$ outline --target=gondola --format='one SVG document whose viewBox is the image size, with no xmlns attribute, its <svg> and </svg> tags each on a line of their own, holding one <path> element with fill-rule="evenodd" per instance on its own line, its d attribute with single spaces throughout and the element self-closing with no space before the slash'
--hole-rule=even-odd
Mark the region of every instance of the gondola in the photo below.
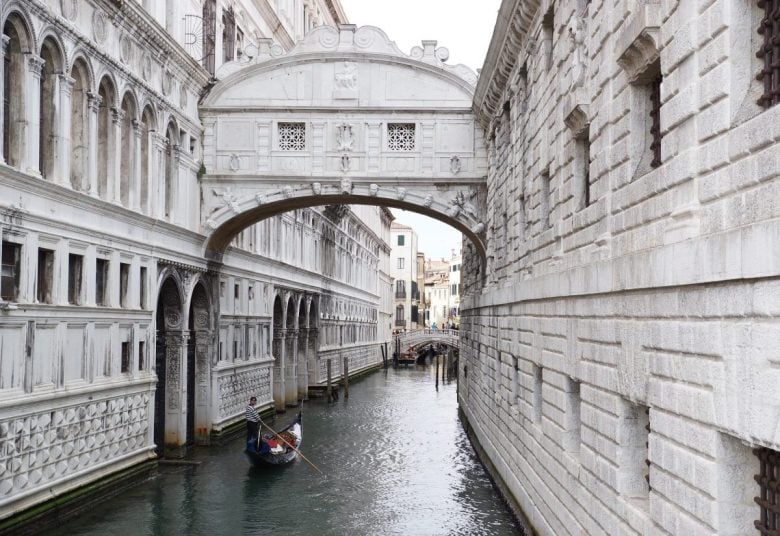
<svg viewBox="0 0 780 536">
<path fill-rule="evenodd" d="M 302 413 L 298 412 L 295 418 L 290 424 L 280 431 L 278 436 L 272 433 L 261 433 L 259 439 L 248 441 L 245 453 L 252 464 L 256 466 L 275 466 L 289 464 L 298 457 L 298 449 L 302 441 Z"/>
</svg>

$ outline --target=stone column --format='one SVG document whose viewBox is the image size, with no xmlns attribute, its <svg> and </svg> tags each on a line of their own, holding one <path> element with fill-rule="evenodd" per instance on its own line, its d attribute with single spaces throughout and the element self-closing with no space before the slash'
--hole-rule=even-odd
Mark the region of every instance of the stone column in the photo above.
<svg viewBox="0 0 780 536">
<path fill-rule="evenodd" d="M 26 156 L 20 167 L 30 174 L 41 177 L 39 152 L 40 144 L 40 99 L 42 70 L 45 62 L 41 57 L 27 53 L 27 71 L 25 103 L 26 113 L 26 135 L 27 145 Z"/>
<path fill-rule="evenodd" d="M 154 200 L 149 211 L 149 215 L 162 220 L 165 216 L 165 154 L 168 149 L 168 138 L 155 133 L 154 138 L 154 148 L 153 146 L 155 166 L 154 173 L 150 173 L 149 178 L 150 183 L 156 179 L 156 188 L 152 189 L 150 186 L 149 193 L 149 198 Z"/>
<path fill-rule="evenodd" d="M 107 200 L 116 204 L 121 204 L 120 192 L 121 170 L 121 163 L 120 152 L 125 149 L 121 145 L 122 131 L 122 124 L 126 114 L 121 109 L 115 108 L 111 108 L 111 114 L 113 129 L 113 138 L 111 150 L 108 152 L 109 158 L 108 166 L 110 175 L 107 182 Z"/>
<path fill-rule="evenodd" d="M 284 372 L 285 350 L 285 329 L 275 329 L 273 336 L 273 354 L 274 358 L 273 377 L 273 397 L 276 411 L 283 411 L 285 407 L 285 384 L 283 370 Z"/>
<path fill-rule="evenodd" d="M 143 134 L 142 123 L 134 119 L 132 123 L 133 133 L 133 160 L 131 176 L 132 176 L 132 183 L 129 190 L 129 208 L 136 211 L 140 211 L 141 207 L 140 203 L 141 195 L 141 185 L 142 169 L 141 138 Z"/>
<path fill-rule="evenodd" d="M 59 82 L 59 97 L 58 124 L 55 131 L 58 138 L 57 145 L 57 153 L 55 158 L 54 171 L 54 179 L 56 183 L 70 188 L 71 160 L 72 149 L 71 130 L 72 92 L 76 80 L 64 74 L 58 76 Z"/>
<path fill-rule="evenodd" d="M 210 361 L 209 356 L 212 348 L 211 343 L 212 336 L 210 330 L 199 330 L 194 332 L 195 342 L 195 405 L 195 439 L 198 444 L 209 444 L 211 424 L 209 417 L 210 394 Z"/>
<path fill-rule="evenodd" d="M 4 118 L 5 106 L 0 103 L 0 162 L 7 162 L 6 156 L 4 153 L 4 145 L 3 141 L 5 136 L 4 127 L 5 123 Z M 8 46 L 10 41 L 10 37 L 2 34 L 0 41 L 0 68 L 4 67 L 5 58 L 8 53 Z M 5 84 L 6 82 L 4 77 L 0 77 L 0 96 L 5 95 Z"/>
<path fill-rule="evenodd" d="M 179 144 L 173 145 L 172 164 L 172 169 L 170 173 L 170 185 L 171 199 L 169 219 L 170 222 L 178 222 L 183 223 L 186 218 L 184 214 L 179 213 L 179 207 L 183 205 L 181 198 L 185 192 L 179 181 L 180 169 L 182 161 L 182 148 Z"/>
<path fill-rule="evenodd" d="M 297 379 L 298 387 L 298 398 L 302 400 L 308 399 L 308 337 L 311 330 L 307 328 L 302 328 L 299 330 L 298 345 L 298 360 L 297 369 L 298 375 Z"/>
<path fill-rule="evenodd" d="M 186 354 L 189 338 L 189 331 L 166 331 L 164 335 L 165 339 L 166 362 L 165 379 L 165 409 L 166 413 L 165 424 L 165 447 L 180 447 L 186 443 L 186 389 L 187 381 Z M 157 371 L 158 376 L 162 371 Z"/>
<path fill-rule="evenodd" d="M 154 133 L 152 136 L 152 144 L 149 148 L 153 155 L 151 159 L 153 163 L 150 170 L 149 177 L 149 215 L 161 220 L 164 216 L 164 191 L 165 169 L 165 153 L 167 149 L 167 137 Z"/>
<path fill-rule="evenodd" d="M 298 330 L 294 329 L 288 329 L 286 341 L 286 355 L 287 357 L 285 365 L 285 404 L 288 406 L 296 406 L 298 402 L 298 393 L 296 372 L 297 364 L 297 346 Z"/>
<path fill-rule="evenodd" d="M 98 94 L 90 92 L 87 94 L 88 100 L 88 153 L 87 176 L 87 182 L 86 187 L 89 195 L 96 198 L 99 197 L 98 182 L 98 119 L 100 107 L 102 103 L 102 97 Z"/>
<path fill-rule="evenodd" d="M 319 376 L 319 367 L 317 366 L 318 360 L 317 350 L 318 332 L 318 328 L 310 328 L 309 332 L 308 341 L 309 348 L 307 352 L 307 356 L 309 373 L 309 379 L 313 378 L 314 383 L 320 383 L 322 379 Z"/>
</svg>

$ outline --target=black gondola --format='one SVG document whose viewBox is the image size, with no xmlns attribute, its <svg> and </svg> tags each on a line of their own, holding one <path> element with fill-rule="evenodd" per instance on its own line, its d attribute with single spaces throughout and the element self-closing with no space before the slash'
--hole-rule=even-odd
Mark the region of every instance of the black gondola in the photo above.
<svg viewBox="0 0 780 536">
<path fill-rule="evenodd" d="M 245 453 L 254 466 L 282 465 L 287 464 L 295 460 L 298 456 L 298 449 L 302 441 L 302 415 L 300 411 L 291 423 L 280 431 L 278 435 L 271 433 L 260 434 L 260 438 L 248 441 Z"/>
</svg>

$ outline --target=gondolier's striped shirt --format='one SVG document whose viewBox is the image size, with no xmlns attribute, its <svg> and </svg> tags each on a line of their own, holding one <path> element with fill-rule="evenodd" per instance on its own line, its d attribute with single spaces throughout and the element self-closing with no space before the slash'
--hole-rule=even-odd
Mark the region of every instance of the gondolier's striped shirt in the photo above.
<svg viewBox="0 0 780 536">
<path fill-rule="evenodd" d="M 248 405 L 246 409 L 246 420 L 252 422 L 260 422 L 260 417 L 256 410 L 252 405 Z"/>
</svg>

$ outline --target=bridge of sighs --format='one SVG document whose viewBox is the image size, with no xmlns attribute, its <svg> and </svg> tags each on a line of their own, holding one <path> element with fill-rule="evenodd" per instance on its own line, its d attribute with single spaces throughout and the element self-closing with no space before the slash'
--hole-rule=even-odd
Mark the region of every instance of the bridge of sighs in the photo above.
<svg viewBox="0 0 780 536">
<path fill-rule="evenodd" d="M 208 258 L 218 261 L 234 236 L 253 223 L 276 214 L 307 206 L 367 204 L 402 208 L 430 216 L 461 230 L 469 239 L 474 253 L 484 258 L 484 247 L 487 159 L 484 135 L 471 110 L 476 75 L 466 67 L 447 65 L 448 51 L 427 40 L 406 55 L 378 28 L 346 26 L 317 28 L 288 53 L 267 39 L 247 49 L 242 61 L 227 64 L 216 76 L 220 79 L 200 105 L 205 128 L 201 218 L 208 238 L 203 250 Z"/>
</svg>

